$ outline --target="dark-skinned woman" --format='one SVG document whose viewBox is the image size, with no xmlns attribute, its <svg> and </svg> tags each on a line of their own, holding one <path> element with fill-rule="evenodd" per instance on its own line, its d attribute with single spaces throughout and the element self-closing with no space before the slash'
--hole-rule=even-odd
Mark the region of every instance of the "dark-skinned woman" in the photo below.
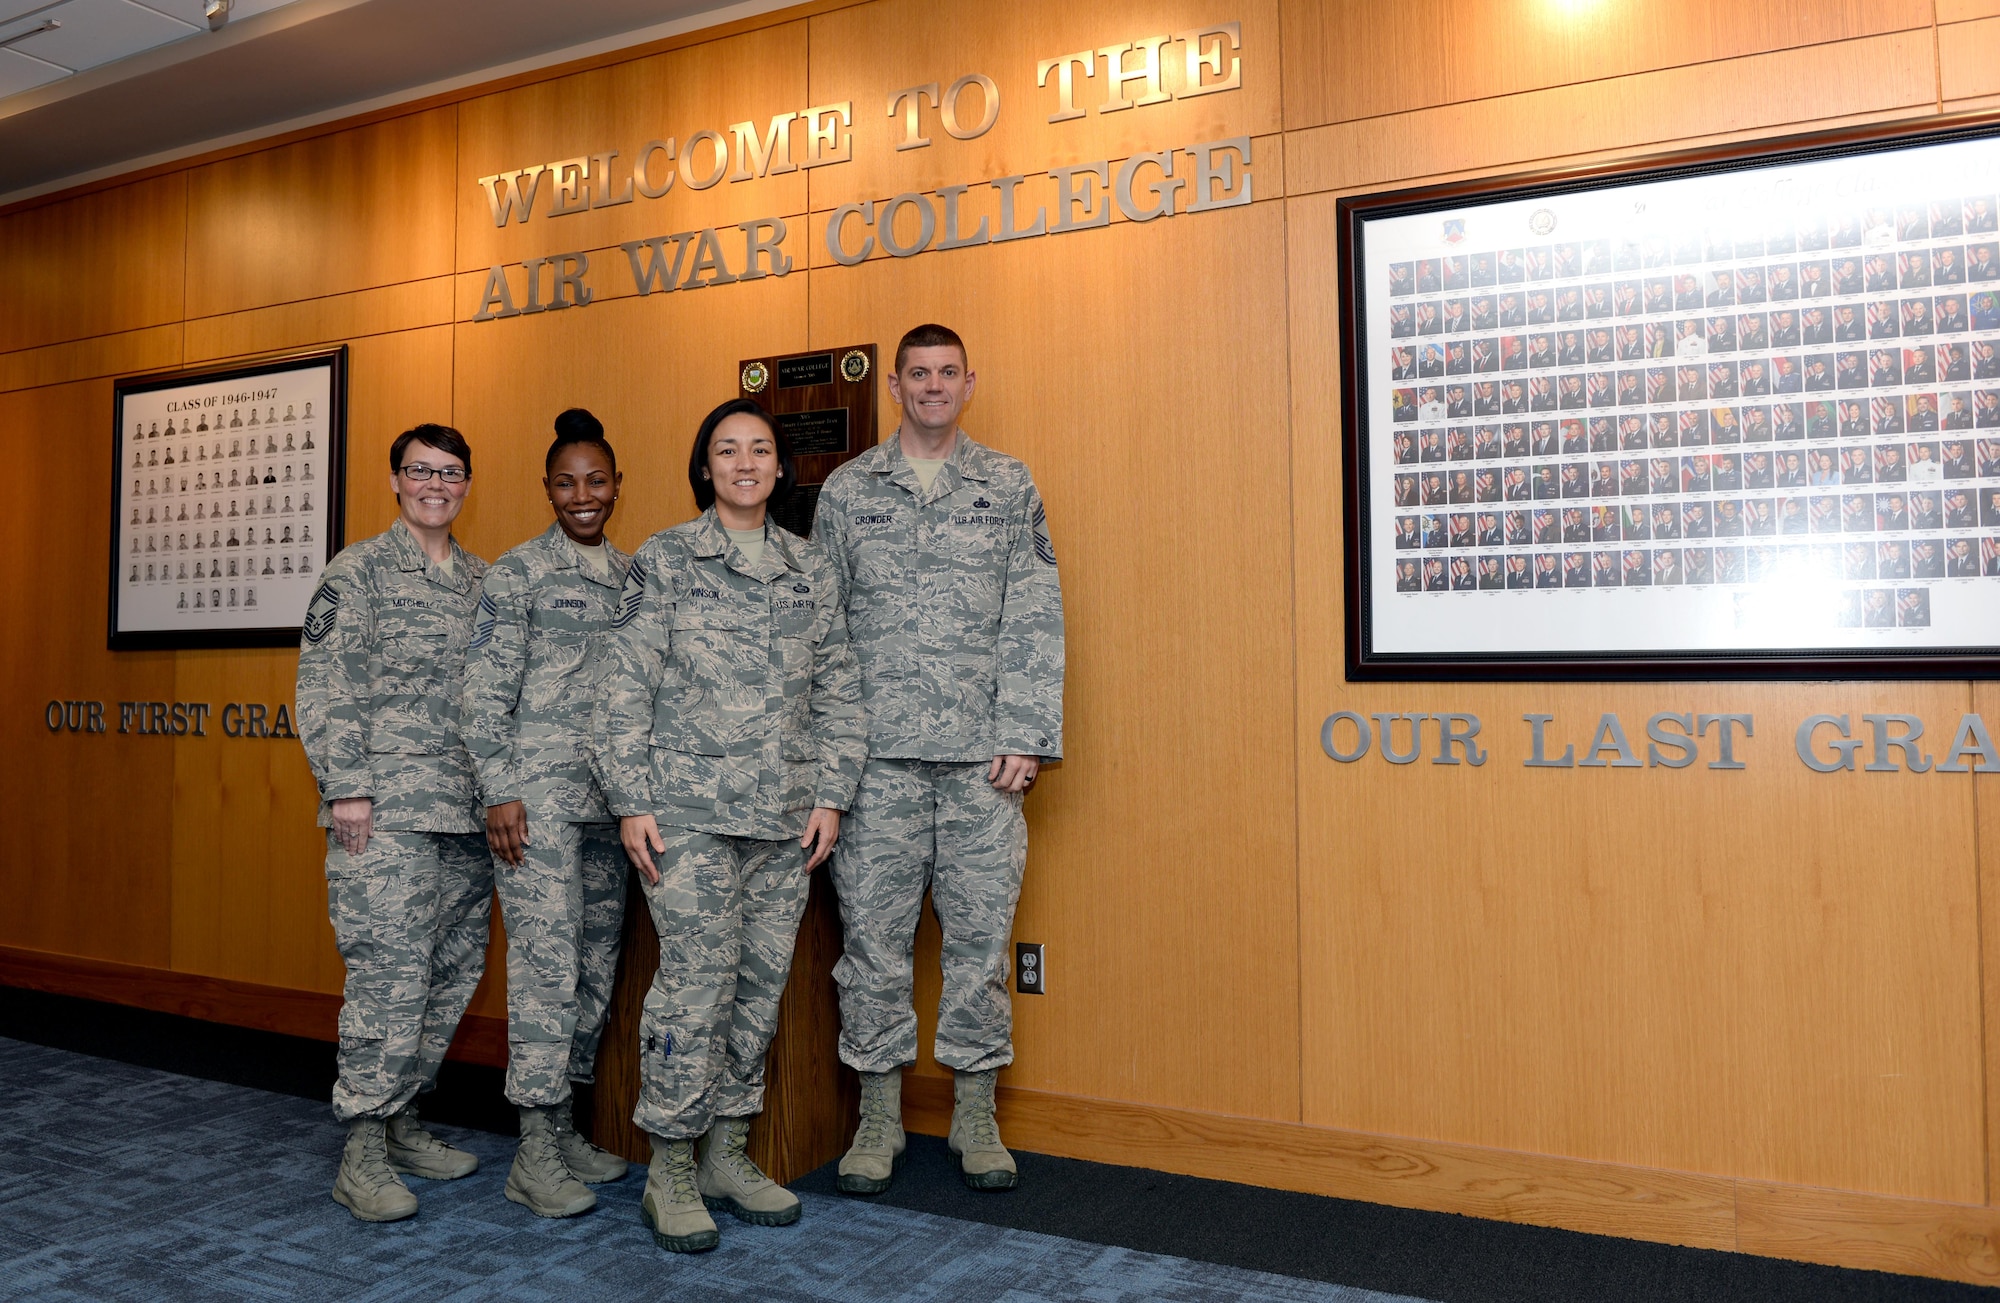
<svg viewBox="0 0 2000 1303">
<path fill-rule="evenodd" d="M 507 937 L 508 1040 L 507 1096 L 520 1110 L 521 1139 L 504 1194 L 545 1218 L 578 1215 L 597 1203 L 587 1185 L 615 1180 L 626 1173 L 626 1161 L 589 1144 L 572 1125 L 572 1083 L 590 1083 L 618 957 L 627 868 L 610 812 L 588 766 L 588 733 L 598 691 L 595 645 L 611 624 L 630 561 L 603 536 L 623 482 L 602 426 L 588 411 L 573 408 L 558 416 L 542 482 L 556 520 L 544 533 L 504 554 L 486 573 L 467 657 L 461 729 L 476 769 Z"/>
<path fill-rule="evenodd" d="M 641 1208 L 661 1247 L 682 1253 L 713 1248 L 720 1238 L 707 1205 L 756 1225 L 784 1225 L 798 1220 L 799 1200 L 760 1171 L 744 1152 L 747 1133 L 763 1102 L 763 1072 L 812 871 L 830 854 L 866 754 L 859 679 L 830 562 L 820 548 L 770 523 L 766 507 L 792 476 L 784 437 L 772 418 L 747 399 L 717 407 L 701 424 L 688 473 L 701 517 L 655 535 L 636 553 L 604 652 L 607 661 L 593 737 L 596 768 L 632 863 L 639 870 L 660 942 L 660 962 L 640 1019 L 640 1097 L 633 1120 L 652 1137 L 653 1157 Z"/>
</svg>

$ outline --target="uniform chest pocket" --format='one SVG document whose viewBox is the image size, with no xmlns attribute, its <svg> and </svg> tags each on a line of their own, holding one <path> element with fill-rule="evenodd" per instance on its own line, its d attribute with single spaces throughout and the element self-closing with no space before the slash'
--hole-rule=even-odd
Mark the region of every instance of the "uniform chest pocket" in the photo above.
<svg viewBox="0 0 2000 1303">
<path fill-rule="evenodd" d="M 406 627 L 385 631 L 381 642 L 383 666 L 390 677 L 403 682 L 432 679 L 443 672 L 451 641 L 447 633 L 414 627 Z"/>
<path fill-rule="evenodd" d="M 792 639 L 802 639 L 814 644 L 819 641 L 830 618 L 825 612 L 825 604 L 814 597 L 788 593 L 778 599 L 776 606 L 776 625 L 779 636 Z"/>
</svg>

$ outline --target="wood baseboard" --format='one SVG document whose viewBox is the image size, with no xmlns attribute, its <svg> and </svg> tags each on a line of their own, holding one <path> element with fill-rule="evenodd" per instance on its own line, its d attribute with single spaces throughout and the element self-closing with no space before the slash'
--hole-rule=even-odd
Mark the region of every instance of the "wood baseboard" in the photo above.
<svg viewBox="0 0 2000 1303">
<path fill-rule="evenodd" d="M 336 1040 L 340 996 L 110 961 L 0 946 L 0 985 L 139 1008 L 208 1021 L 326 1041 Z M 497 1067 L 507 1063 L 505 1020 L 488 1015 L 469 1014 L 462 1019 L 448 1056 L 456 1060 Z"/>
<path fill-rule="evenodd" d="M 1002 1087 L 997 1097 L 1008 1142 L 1029 1151 L 1376 1203 L 1651 1241 L 1990 1285 L 2000 1284 L 2000 1209 L 1641 1168 Z M 952 1101 L 950 1078 L 910 1073 L 904 1084 L 905 1124 L 913 1131 L 940 1136 L 948 1130 Z"/>
</svg>

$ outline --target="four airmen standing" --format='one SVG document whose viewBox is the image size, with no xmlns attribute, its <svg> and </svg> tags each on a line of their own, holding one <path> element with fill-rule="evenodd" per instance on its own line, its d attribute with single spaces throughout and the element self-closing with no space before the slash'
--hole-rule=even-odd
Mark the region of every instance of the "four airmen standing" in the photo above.
<svg viewBox="0 0 2000 1303">
<path fill-rule="evenodd" d="M 626 1164 L 578 1136 L 570 1116 L 573 1086 L 590 1082 L 617 959 L 627 860 L 636 868 L 662 945 L 640 1024 L 638 1125 L 654 1139 L 642 1210 L 660 1246 L 689 1253 L 718 1243 L 712 1208 L 762 1226 L 796 1222 L 799 1200 L 758 1169 L 745 1151 L 811 872 L 830 857 L 847 945 L 839 966 L 842 1059 L 862 1073 L 862 1116 L 838 1182 L 852 1193 L 886 1190 L 902 1148 L 900 1071 L 917 1058 L 911 953 L 927 888 L 943 932 L 943 987 L 934 1055 L 957 1076 L 949 1145 L 974 1189 L 1009 1189 L 1017 1178 L 994 1119 L 994 1075 L 1012 1059 L 1006 948 L 1027 854 L 1022 802 L 1042 762 L 1060 756 L 1063 629 L 1055 560 L 1039 495 L 1024 465 L 976 443 L 956 425 L 974 384 L 962 341 L 944 326 L 920 326 L 901 341 L 889 389 L 903 410 L 896 434 L 838 470 L 822 490 L 811 542 L 773 526 L 767 508 L 793 478 L 783 430 L 749 399 L 723 403 L 698 431 L 688 473 L 702 516 L 653 536 L 629 561 L 603 538 L 622 480 L 600 424 L 579 409 L 560 416 L 543 481 L 556 522 L 487 569 L 449 534 L 469 486 L 471 450 L 446 426 L 417 426 L 391 450 L 401 519 L 331 562 L 304 621 L 298 693 L 302 735 L 323 797 L 330 912 L 348 973 L 334 1111 L 351 1128 L 333 1196 L 362 1220 L 396 1220 L 417 1210 L 398 1172 L 446 1179 L 471 1173 L 478 1161 L 426 1133 L 415 1115 L 479 977 L 495 883 L 508 933 L 509 1099 L 521 1109 L 521 1139 L 505 1194 L 544 1217 L 581 1214 Z"/>
</svg>

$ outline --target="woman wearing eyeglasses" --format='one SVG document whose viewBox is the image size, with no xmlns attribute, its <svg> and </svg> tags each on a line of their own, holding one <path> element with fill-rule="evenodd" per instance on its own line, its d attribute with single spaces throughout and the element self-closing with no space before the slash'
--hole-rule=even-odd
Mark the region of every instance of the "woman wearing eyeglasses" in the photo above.
<svg viewBox="0 0 2000 1303">
<path fill-rule="evenodd" d="M 792 478 L 782 430 L 754 402 L 736 398 L 711 411 L 696 436 L 688 470 L 701 517 L 653 536 L 635 555 L 603 653 L 607 664 L 593 729 L 594 761 L 629 857 L 640 873 L 660 942 L 660 964 L 644 1003 L 640 1029 L 640 1096 L 633 1121 L 652 1136 L 653 1159 L 641 1207 L 660 1247 L 682 1253 L 713 1248 L 720 1237 L 705 1203 L 758 1226 L 796 1222 L 801 1202 L 759 1170 L 744 1151 L 749 1125 L 762 1108 L 764 1067 L 812 870 L 829 856 L 860 776 L 866 749 L 858 673 L 831 564 L 822 548 L 770 523 L 766 506 Z"/>
<path fill-rule="evenodd" d="M 557 417 L 542 482 L 555 520 L 546 531 L 500 556 L 485 575 L 466 664 L 462 730 L 477 771 L 507 938 L 508 1059 L 505 1094 L 519 1109 L 521 1139 L 504 1194 L 544 1217 L 569 1217 L 590 1210 L 597 1198 L 586 1186 L 620 1179 L 628 1170 L 624 1159 L 589 1144 L 572 1125 L 572 1083 L 590 1083 L 617 962 L 628 870 L 615 825 L 589 768 L 588 741 L 599 666 L 592 653 L 616 610 L 630 559 L 604 538 L 623 481 L 601 423 L 588 411 L 571 408 Z"/>
<path fill-rule="evenodd" d="M 328 828 L 326 871 L 330 917 L 346 970 L 333 1107 L 349 1131 L 332 1197 L 363 1221 L 395 1221 L 416 1213 L 417 1201 L 397 1173 L 452 1180 L 475 1171 L 478 1159 L 433 1137 L 419 1122 L 413 1100 L 430 1086 L 482 973 L 494 879 L 473 769 L 459 735 L 459 685 L 484 563 L 457 543 L 450 530 L 469 492 L 471 450 L 457 430 L 425 423 L 399 435 L 389 452 L 399 516 L 387 531 L 344 549 L 326 568 L 304 617 L 296 692 L 301 739 L 322 795 L 319 824 Z"/>
</svg>

